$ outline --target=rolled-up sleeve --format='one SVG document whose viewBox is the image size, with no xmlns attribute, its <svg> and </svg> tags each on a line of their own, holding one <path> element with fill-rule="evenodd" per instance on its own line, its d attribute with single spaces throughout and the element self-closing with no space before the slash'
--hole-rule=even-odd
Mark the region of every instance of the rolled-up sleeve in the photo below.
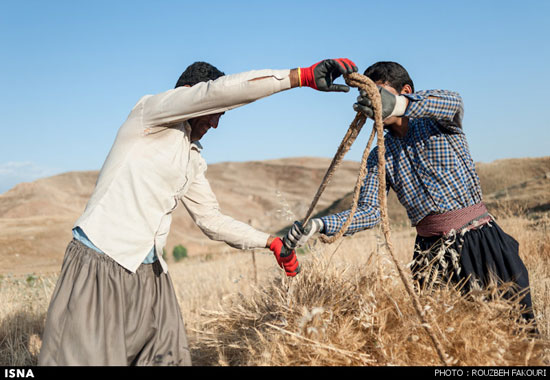
<svg viewBox="0 0 550 380">
<path fill-rule="evenodd" d="M 203 172 L 196 177 L 186 193 L 181 200 L 194 221 L 207 237 L 216 241 L 222 241 L 235 248 L 242 249 L 264 248 L 270 235 L 257 230 L 245 223 L 239 221 L 229 216 L 222 214 L 217 200 L 206 177 Z"/>
</svg>

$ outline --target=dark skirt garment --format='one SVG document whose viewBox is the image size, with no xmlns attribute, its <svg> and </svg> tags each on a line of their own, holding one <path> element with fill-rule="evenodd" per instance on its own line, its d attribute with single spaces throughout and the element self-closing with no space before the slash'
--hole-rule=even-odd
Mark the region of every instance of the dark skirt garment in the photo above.
<svg viewBox="0 0 550 380">
<path fill-rule="evenodd" d="M 528 320 L 534 320 L 527 270 L 519 255 L 519 243 L 499 227 L 496 222 L 492 221 L 488 224 L 460 235 L 445 239 L 438 237 L 425 237 L 417 236 L 415 244 L 414 261 L 412 269 L 414 278 L 422 286 L 427 286 L 426 282 L 434 280 L 435 273 L 442 282 L 464 283 L 463 290 L 468 291 L 476 284 L 484 288 L 496 277 L 499 282 L 517 284 L 504 296 L 509 297 L 516 295 L 521 297 L 521 303 L 524 308 L 523 317 Z M 432 263 L 431 270 L 425 270 L 428 262 Z"/>
</svg>

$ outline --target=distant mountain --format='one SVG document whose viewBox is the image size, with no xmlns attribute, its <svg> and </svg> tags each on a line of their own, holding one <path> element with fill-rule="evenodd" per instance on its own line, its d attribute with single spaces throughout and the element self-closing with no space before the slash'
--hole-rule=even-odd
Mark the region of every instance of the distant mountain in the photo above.
<svg viewBox="0 0 550 380">
<path fill-rule="evenodd" d="M 20 184 L 0 196 L 0 273 L 21 272 L 27 273 L 57 270 L 63 257 L 66 245 L 70 241 L 72 226 L 83 211 L 94 188 L 98 171 L 71 172 Z M 224 213 L 264 231 L 272 234 L 295 220 L 303 217 L 330 163 L 329 159 L 303 157 L 257 162 L 229 162 L 209 165 L 207 175 Z M 224 243 L 210 241 L 193 222 L 182 204 L 173 212 L 173 220 L 166 251 L 171 252 L 175 245 L 182 244 L 188 248 L 189 255 L 197 255 L 234 250 Z M 358 162 L 343 162 L 318 204 L 318 209 L 324 208 L 345 194 L 353 186 L 359 166 Z"/>
<path fill-rule="evenodd" d="M 540 158 L 505 159 L 487 163 L 477 163 L 476 167 L 482 187 L 484 203 L 488 206 L 491 213 L 496 216 L 509 216 L 515 213 L 520 213 L 535 217 L 539 214 L 550 212 L 550 156 Z M 410 225 L 405 209 L 400 204 L 394 192 L 390 191 L 388 198 L 388 210 L 390 219 L 394 224 L 403 225 Z M 342 198 L 338 199 L 326 209 L 317 214 L 322 215 L 339 212 L 349 209 L 354 195 L 350 192 Z"/>
<path fill-rule="evenodd" d="M 71 172 L 20 184 L 0 196 L 0 273 L 28 273 L 58 270 L 67 244 L 71 237 L 71 228 L 84 209 L 97 181 L 98 171 Z M 301 157 L 264 161 L 242 162 L 228 162 L 209 165 L 207 175 L 220 204 L 222 212 L 268 233 L 281 233 L 294 221 L 304 217 L 330 163 L 329 159 Z M 477 164 L 486 202 L 493 213 L 506 212 L 547 213 L 550 209 L 550 157 L 501 160 L 495 162 Z M 229 252 L 234 250 L 225 244 L 208 240 L 191 220 L 182 204 L 173 213 L 173 222 L 167 245 L 168 253 L 177 243 L 186 246 L 190 255 L 202 255 L 210 253 Z M 325 214 L 345 210 L 351 206 L 351 192 L 354 187 L 359 167 L 359 162 L 345 161 L 341 165 L 317 205 L 314 214 Z M 387 205 L 393 226 L 410 226 L 405 211 L 391 191 Z"/>
<path fill-rule="evenodd" d="M 503 214 L 523 213 L 535 217 L 545 214 L 550 211 L 550 156 L 540 158 L 505 159 L 487 163 L 481 163 L 476 165 L 484 193 L 484 201 L 496 215 Z"/>
</svg>

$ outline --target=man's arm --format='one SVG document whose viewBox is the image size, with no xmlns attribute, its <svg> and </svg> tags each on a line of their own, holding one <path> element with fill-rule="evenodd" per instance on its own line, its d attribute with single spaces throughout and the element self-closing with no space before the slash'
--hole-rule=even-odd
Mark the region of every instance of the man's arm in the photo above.
<svg viewBox="0 0 550 380">
<path fill-rule="evenodd" d="M 291 88 L 299 87 L 300 85 L 300 78 L 298 73 L 298 69 L 291 69 L 289 73 L 290 87 Z M 252 81 L 256 81 L 261 80 L 268 79 L 271 77 L 267 76 L 262 76 L 264 77 L 259 77 L 251 79 L 249 80 Z"/>
<path fill-rule="evenodd" d="M 147 96 L 142 99 L 143 113 L 143 122 L 146 127 L 169 125 L 200 116 L 216 113 L 221 113 L 248 104 L 257 100 L 291 88 L 300 87 L 310 87 L 320 91 L 349 91 L 349 86 L 336 84 L 333 81 L 342 75 L 357 71 L 355 64 L 347 59 L 327 59 L 306 68 L 279 70 L 257 70 L 223 76 L 213 81 L 202 82 L 190 87 L 180 87 L 152 96 Z"/>
<path fill-rule="evenodd" d="M 357 210 L 354 214 L 353 219 L 346 232 L 345 235 L 350 235 L 360 231 L 374 227 L 380 220 L 380 213 L 378 197 L 378 189 L 379 185 L 377 164 L 378 160 L 377 155 L 378 149 L 374 148 L 369 155 L 367 164 L 368 172 L 364 182 L 361 188 L 360 193 Z M 329 236 L 336 234 L 343 226 L 350 215 L 351 210 L 347 210 L 342 212 L 313 219 L 308 222 L 313 225 L 303 228 L 297 227 L 296 224 L 290 229 L 286 238 L 295 243 L 299 246 L 303 245 L 314 234 L 310 231 L 319 232 Z M 386 191 L 389 191 L 389 180 L 388 183 Z M 318 220 L 322 221 L 322 225 L 319 225 Z"/>
<path fill-rule="evenodd" d="M 363 230 L 372 228 L 380 222 L 380 212 L 378 196 L 378 189 L 379 185 L 377 164 L 378 160 L 377 155 L 378 149 L 374 148 L 369 155 L 367 163 L 368 172 L 361 189 L 357 209 L 354 214 L 353 219 L 346 232 L 345 235 L 350 235 Z M 321 217 L 324 224 L 324 228 L 323 233 L 329 236 L 336 234 L 342 227 L 349 217 L 351 210 L 347 210 L 339 213 Z M 389 181 L 387 181 L 387 192 L 389 189 Z"/>
<path fill-rule="evenodd" d="M 240 249 L 264 248 L 268 248 L 273 252 L 279 266 L 284 269 L 286 275 L 291 277 L 296 276 L 299 271 L 299 266 L 294 249 L 289 255 L 283 256 L 281 250 L 283 245 L 281 239 L 257 230 L 247 224 L 241 222 L 221 213 L 217 200 L 203 172 L 194 181 L 185 195 L 181 199 L 192 218 L 202 231 L 212 240 L 223 241 L 232 247 Z"/>
<path fill-rule="evenodd" d="M 430 90 L 426 91 L 420 91 L 416 93 L 403 95 L 409 99 L 409 105 L 403 117 L 416 118 L 428 118 L 436 120 L 439 125 L 453 132 L 462 133 L 462 121 L 464 110 L 462 98 L 458 93 L 444 90 Z"/>
<path fill-rule="evenodd" d="M 290 70 L 255 70 L 242 73 L 226 75 L 212 81 L 198 83 L 191 87 L 180 87 L 155 95 L 146 97 L 143 101 L 143 124 L 147 127 L 163 126 L 178 123 L 190 119 L 214 113 L 221 113 L 248 104 L 257 100 L 291 88 L 290 77 Z"/>
<path fill-rule="evenodd" d="M 421 91 L 413 94 L 405 93 L 397 94 L 390 91 L 379 85 L 382 104 L 382 119 L 390 124 L 394 123 L 389 120 L 393 117 L 406 118 L 427 118 L 435 120 L 441 126 L 453 132 L 461 132 L 463 112 L 463 105 L 462 100 L 459 94 L 455 92 L 441 90 Z M 365 91 L 361 90 L 357 101 L 354 105 L 354 110 L 363 112 L 368 118 L 374 118 L 374 111 L 372 104 Z"/>
<path fill-rule="evenodd" d="M 274 237 L 266 233 L 259 231 L 245 223 L 239 221 L 229 216 L 222 214 L 217 200 L 204 173 L 200 173 L 195 179 L 184 196 L 180 199 L 199 228 L 212 240 L 223 241 L 233 247 L 240 249 L 248 249 L 269 247 L 273 241 Z"/>
</svg>

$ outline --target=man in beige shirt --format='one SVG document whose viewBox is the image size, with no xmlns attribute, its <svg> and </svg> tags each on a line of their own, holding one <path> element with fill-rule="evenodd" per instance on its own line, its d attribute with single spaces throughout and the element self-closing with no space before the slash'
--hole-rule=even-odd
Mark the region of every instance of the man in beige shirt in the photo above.
<svg viewBox="0 0 550 380">
<path fill-rule="evenodd" d="M 39 365 L 190 365 L 191 361 L 182 317 L 166 264 L 161 255 L 170 227 L 172 213 L 180 201 L 199 227 L 210 239 L 222 241 L 239 249 L 269 247 L 288 276 L 296 276 L 298 265 L 294 251 L 288 256 L 281 255 L 282 240 L 221 213 L 217 200 L 205 175 L 207 165 L 200 153 L 202 148 L 199 141 L 209 129 L 217 127 L 221 117 L 226 111 L 291 88 L 306 86 L 322 91 L 349 91 L 348 86 L 333 83 L 341 75 L 357 71 L 357 67 L 349 59 L 331 59 L 321 61 L 309 67 L 286 70 L 256 70 L 227 76 L 208 63 L 197 62 L 187 68 L 178 81 L 176 88 L 157 95 L 148 95 L 141 98 L 119 130 L 114 143 L 99 174 L 95 189 L 81 217 L 76 221 L 73 231 L 74 238 L 67 248 L 61 272 L 48 310 Z"/>
</svg>

